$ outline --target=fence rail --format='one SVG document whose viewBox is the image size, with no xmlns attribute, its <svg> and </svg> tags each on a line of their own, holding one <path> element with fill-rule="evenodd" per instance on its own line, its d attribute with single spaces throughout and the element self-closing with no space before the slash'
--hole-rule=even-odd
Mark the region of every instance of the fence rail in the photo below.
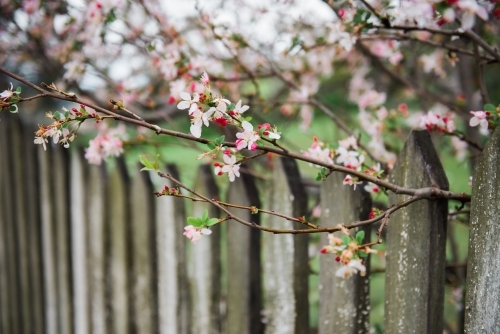
<svg viewBox="0 0 500 334">
<path fill-rule="evenodd" d="M 186 214 L 185 201 L 170 197 L 155 198 L 153 191 L 168 182 L 134 169 L 128 171 L 121 159 L 106 168 L 87 165 L 81 150 L 50 147 L 46 152 L 32 144 L 32 128 L 23 125 L 15 115 L 2 115 L 0 124 L 0 332 L 6 333 L 229 333 L 313 333 L 312 326 L 320 333 L 368 333 L 370 304 L 369 265 L 367 276 L 340 280 L 335 275 L 336 265 L 331 256 L 321 257 L 319 288 L 319 323 L 311 325 L 309 317 L 309 235 L 267 235 L 230 221 L 213 229 L 213 234 L 192 245 L 182 235 Z M 392 217 L 387 228 L 386 313 L 385 329 L 387 333 L 442 333 L 447 206 L 446 201 L 431 202 L 426 200 L 405 208 Z M 468 282 L 468 305 L 475 313 L 466 317 L 469 333 L 479 333 L 477 319 L 490 318 L 482 323 L 485 332 L 498 329 L 500 284 L 495 283 L 500 270 L 497 243 L 493 236 L 499 225 L 500 215 L 491 213 L 483 219 L 484 211 L 498 207 L 497 185 L 498 161 L 498 131 L 485 152 L 490 158 L 483 158 L 473 191 L 471 260 L 485 265 L 474 268 Z M 391 177 L 396 183 L 410 187 L 437 186 L 447 189 L 448 183 L 427 132 L 413 132 L 407 141 Z M 334 174 L 321 184 L 322 226 L 331 226 L 367 218 L 372 201 L 360 186 L 357 191 L 342 185 L 343 175 Z M 308 213 L 308 201 L 296 162 L 288 159 L 276 159 L 272 176 L 266 188 L 264 207 L 297 217 Z M 233 203 L 261 206 L 261 198 L 254 179 L 246 174 L 230 185 L 226 195 Z M 211 167 L 203 166 L 198 170 L 195 188 L 210 198 L 220 198 Z M 280 228 L 296 228 L 295 223 L 273 216 L 262 216 L 234 210 L 239 215 L 258 224 Z M 206 203 L 193 202 L 190 215 L 197 215 L 207 208 L 212 216 L 220 216 L 216 208 Z M 169 165 L 164 168 L 177 178 L 182 178 L 175 166 Z M 481 308 L 478 294 L 484 295 L 488 303 L 488 311 Z M 391 204 L 400 201 L 404 196 L 390 196 Z M 491 259 L 495 265 L 486 265 L 486 258 Z M 328 242 L 323 234 L 321 244 Z M 485 286 L 484 276 L 490 278 Z"/>
</svg>

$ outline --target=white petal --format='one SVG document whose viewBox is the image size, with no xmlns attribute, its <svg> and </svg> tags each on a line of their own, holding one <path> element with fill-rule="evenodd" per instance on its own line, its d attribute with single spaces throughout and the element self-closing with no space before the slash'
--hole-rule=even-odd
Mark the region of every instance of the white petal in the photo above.
<svg viewBox="0 0 500 334">
<path fill-rule="evenodd" d="M 476 117 L 472 117 L 470 120 L 469 125 L 472 127 L 474 127 L 478 125 L 479 123 L 479 119 Z"/>
<path fill-rule="evenodd" d="M 481 123 L 479 123 L 481 128 L 486 130 L 487 128 L 488 130 L 488 125 L 489 125 L 487 120 L 485 119 L 484 119 L 479 122 Z"/>
<path fill-rule="evenodd" d="M 185 92 L 182 92 L 178 95 L 184 100 L 190 101 L 191 99 L 191 97 L 189 93 Z"/>
<path fill-rule="evenodd" d="M 178 109 L 182 110 L 186 109 L 190 107 L 190 104 L 186 101 L 182 101 L 178 103 L 177 106 Z"/>
<path fill-rule="evenodd" d="M 253 131 L 253 126 L 247 121 L 243 121 L 241 125 L 242 125 L 243 129 L 247 131 Z"/>
<path fill-rule="evenodd" d="M 233 164 L 231 157 L 225 154 L 224 153 L 223 158 L 224 162 L 227 164 Z"/>
<path fill-rule="evenodd" d="M 462 16 L 462 29 L 467 30 L 473 28 L 475 21 L 475 15 L 474 13 L 466 10 Z"/>
<path fill-rule="evenodd" d="M 249 109 L 249 106 L 245 105 L 240 109 L 239 110 L 240 115 L 242 113 L 243 113 Z"/>
<path fill-rule="evenodd" d="M 201 233 L 205 235 L 209 235 L 213 232 L 209 229 L 205 228 L 201 230 Z"/>
<path fill-rule="evenodd" d="M 194 137 L 199 138 L 201 137 L 201 127 L 197 127 L 194 123 L 192 126 L 191 124 L 190 131 L 191 133 Z"/>
<path fill-rule="evenodd" d="M 191 104 L 191 105 L 189 109 L 189 112 L 190 114 L 194 112 L 199 110 L 197 105 L 198 104 L 195 103 Z"/>
</svg>

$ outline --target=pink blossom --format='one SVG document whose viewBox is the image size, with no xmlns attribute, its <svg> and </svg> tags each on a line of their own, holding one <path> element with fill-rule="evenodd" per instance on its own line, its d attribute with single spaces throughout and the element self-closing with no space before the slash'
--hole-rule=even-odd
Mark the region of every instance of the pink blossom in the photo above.
<svg viewBox="0 0 500 334">
<path fill-rule="evenodd" d="M 209 75 L 204 71 L 200 79 L 201 83 L 206 86 L 209 85 L 210 81 Z"/>
<path fill-rule="evenodd" d="M 244 131 L 236 134 L 237 139 L 239 140 L 236 140 L 236 146 L 238 150 L 240 150 L 247 147 L 247 148 L 251 150 L 255 150 L 256 146 L 255 142 L 260 139 L 259 135 L 254 131 L 253 132 L 253 127 L 249 122 L 245 121 L 244 120 L 241 124 L 242 128 L 243 126 Z"/>
<path fill-rule="evenodd" d="M 347 175 L 343 181 L 343 185 L 352 185 L 354 190 L 356 190 L 356 188 L 357 184 L 361 184 L 362 182 L 357 179 L 359 178 L 354 178 L 350 175 Z"/>
<path fill-rule="evenodd" d="M 366 267 L 358 260 L 352 260 L 346 265 L 344 265 L 336 271 L 335 275 L 338 277 L 345 278 L 357 273 L 359 271 L 361 276 L 364 276 L 366 273 Z"/>
<path fill-rule="evenodd" d="M 194 92 L 192 100 L 190 94 L 186 92 L 182 92 L 179 94 L 182 100 L 182 101 L 177 104 L 177 108 L 181 110 L 187 109 L 189 108 L 190 115 L 193 111 L 198 109 L 197 103 L 199 102 L 199 94 Z"/>
<path fill-rule="evenodd" d="M 371 183 L 370 183 L 364 187 L 365 190 L 370 193 L 376 193 L 374 194 L 380 193 L 381 190 L 380 189 L 378 185 Z"/>
<path fill-rule="evenodd" d="M 197 228 L 192 225 L 188 225 L 183 229 L 185 230 L 183 234 L 184 235 L 192 242 L 195 243 L 201 239 L 202 235 L 209 235 L 213 232 L 212 231 L 206 228 L 201 229 Z"/>
<path fill-rule="evenodd" d="M 488 129 L 488 122 L 487 117 L 489 116 L 489 112 L 481 111 L 471 111 L 470 113 L 474 115 L 471 119 L 470 118 L 469 124 L 472 128 L 478 125 L 483 129 Z"/>
</svg>

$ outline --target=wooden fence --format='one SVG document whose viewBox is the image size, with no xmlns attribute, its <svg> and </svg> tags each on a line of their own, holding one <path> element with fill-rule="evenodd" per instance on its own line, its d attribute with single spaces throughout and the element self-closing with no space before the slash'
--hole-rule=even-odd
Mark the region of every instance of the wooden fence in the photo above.
<svg viewBox="0 0 500 334">
<path fill-rule="evenodd" d="M 191 333 L 195 334 L 306 333 L 369 333 L 370 268 L 366 276 L 342 280 L 334 276 L 337 266 L 332 256 L 321 256 L 319 281 L 319 309 L 319 324 L 309 324 L 309 235 L 271 235 L 230 221 L 214 228 L 212 234 L 193 245 L 182 235 L 186 220 L 186 201 L 170 197 L 156 198 L 152 192 L 166 183 L 153 175 L 128 169 L 120 158 L 111 166 L 96 167 L 86 164 L 81 150 L 49 146 L 47 152 L 33 144 L 32 129 L 21 124 L 16 115 L 3 114 L 0 122 L 0 333 Z M 443 315 L 447 201 L 420 201 L 400 211 L 390 219 L 387 231 L 385 333 L 443 333 Z M 500 135 L 497 131 L 487 147 L 478 168 L 473 194 L 466 309 L 466 330 L 470 333 L 500 332 L 500 255 L 497 237 L 500 233 L 499 159 Z M 288 159 L 276 159 L 271 180 L 265 186 L 267 199 L 263 205 L 255 180 L 247 173 L 230 185 L 227 194 L 220 194 L 210 166 L 202 166 L 197 173 L 195 189 L 211 198 L 227 198 L 238 204 L 261 206 L 298 217 L 308 213 L 308 201 L 296 162 Z M 390 177 L 395 182 L 406 187 L 449 186 L 445 174 L 427 132 L 412 132 Z M 334 173 L 321 186 L 322 226 L 331 226 L 367 218 L 371 207 L 370 197 L 359 186 L 357 190 L 342 185 L 343 175 Z M 258 224 L 280 228 L 304 227 L 277 217 L 233 210 L 237 214 Z M 205 203 L 192 203 L 189 215 L 198 215 L 207 208 L 212 216 L 220 216 L 216 208 Z M 182 180 L 175 165 L 163 168 Z M 390 203 L 400 202 L 407 196 L 390 195 Z M 320 244 L 328 243 L 324 234 Z"/>
</svg>

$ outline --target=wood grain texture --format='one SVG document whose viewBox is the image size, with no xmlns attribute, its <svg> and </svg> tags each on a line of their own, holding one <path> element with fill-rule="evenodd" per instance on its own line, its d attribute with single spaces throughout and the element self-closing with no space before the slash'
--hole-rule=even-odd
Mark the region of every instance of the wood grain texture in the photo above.
<svg viewBox="0 0 500 334">
<path fill-rule="evenodd" d="M 265 317 L 267 321 L 265 333 L 272 334 L 291 333 L 300 334 L 309 332 L 308 276 L 309 272 L 308 259 L 308 235 L 275 235 L 265 232 L 263 239 Z M 267 202 L 267 209 L 296 217 L 305 215 L 307 210 L 307 196 L 303 187 L 297 180 L 301 179 L 296 162 L 290 159 L 280 158 L 276 159 Z M 303 224 L 291 222 L 277 216 L 269 215 L 263 221 L 264 226 L 282 229 L 304 228 Z"/>
<path fill-rule="evenodd" d="M 369 294 L 369 261 L 364 261 L 367 271 L 367 276 L 354 275 L 346 279 L 334 276 L 340 265 L 335 260 L 335 254 L 320 255 L 320 281 L 319 292 L 320 298 L 319 333 L 327 334 L 332 333 L 369 333 L 370 329 L 369 316 L 370 303 Z M 342 185 L 345 175 L 341 173 L 333 173 L 321 185 L 321 227 L 333 227 L 339 224 L 349 224 L 355 221 L 367 219 L 371 208 L 371 196 L 359 185 L 355 192 L 352 186 Z M 364 228 L 365 234 L 364 244 L 369 242 L 370 232 L 370 226 Z M 328 245 L 328 240 L 327 234 L 322 234 L 320 245 Z M 336 237 L 342 238 L 342 232 L 335 232 Z M 352 231 L 351 235 L 354 236 L 358 229 Z"/>
<path fill-rule="evenodd" d="M 387 229 L 385 329 L 386 333 L 443 333 L 445 248 L 446 244 L 447 200 L 428 201 L 422 200 L 396 212 L 390 218 Z M 406 187 L 417 188 L 433 186 L 448 190 L 448 182 L 446 176 L 427 131 L 412 131 L 407 139 L 390 176 L 391 182 Z M 389 198 L 390 204 L 398 203 L 409 197 L 390 193 Z"/>
<path fill-rule="evenodd" d="M 500 272 L 500 253 L 498 237 L 500 233 L 500 128 L 497 128 L 485 148 L 478 162 L 475 175 L 473 180 L 469 240 L 469 248 L 467 268 L 467 278 L 466 285 L 467 289 L 465 307 L 465 333 L 500 333 L 500 282 L 499 278 Z"/>
</svg>

